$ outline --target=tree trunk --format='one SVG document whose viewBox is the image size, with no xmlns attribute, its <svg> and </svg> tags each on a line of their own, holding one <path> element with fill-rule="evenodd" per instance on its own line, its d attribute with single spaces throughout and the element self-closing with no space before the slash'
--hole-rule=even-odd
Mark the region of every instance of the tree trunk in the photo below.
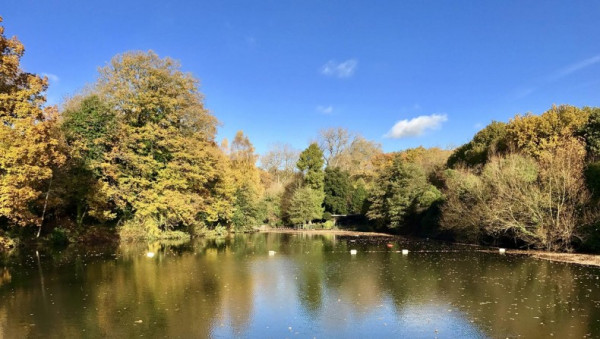
<svg viewBox="0 0 600 339">
<path fill-rule="evenodd" d="M 39 238 L 44 220 L 47 207 L 48 200 L 50 191 L 51 189 L 53 178 L 51 176 L 47 192 L 46 193 L 43 211 L 40 223 L 36 237 L 37 238 Z"/>
</svg>

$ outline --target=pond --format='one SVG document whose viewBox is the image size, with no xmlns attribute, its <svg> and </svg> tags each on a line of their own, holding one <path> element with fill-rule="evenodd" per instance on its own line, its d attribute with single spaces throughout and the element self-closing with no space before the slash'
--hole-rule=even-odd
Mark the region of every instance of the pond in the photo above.
<svg viewBox="0 0 600 339">
<path fill-rule="evenodd" d="M 258 233 L 219 240 L 200 239 L 184 244 L 150 243 L 122 244 L 115 248 L 87 250 L 71 248 L 60 251 L 22 252 L 0 260 L 0 337 L 11 338 L 117 337 L 188 338 L 192 337 L 313 338 L 351 337 L 464 338 L 533 338 L 544 337 L 569 338 L 600 337 L 600 269 L 482 251 L 481 248 L 393 238 L 311 234 Z M 411 250 L 406 256 L 401 253 L 403 248 Z"/>
</svg>

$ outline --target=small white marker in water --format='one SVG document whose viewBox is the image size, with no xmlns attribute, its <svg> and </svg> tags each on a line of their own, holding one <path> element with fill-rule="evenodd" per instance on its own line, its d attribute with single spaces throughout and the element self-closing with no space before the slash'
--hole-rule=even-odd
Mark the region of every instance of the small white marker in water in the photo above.
<svg viewBox="0 0 600 339">
<path fill-rule="evenodd" d="M 408 255 L 409 251 L 408 249 L 403 249 L 402 252 L 403 255 Z"/>
<path fill-rule="evenodd" d="M 275 251 L 271 250 L 268 252 L 269 256 L 273 256 L 277 253 Z"/>
<path fill-rule="evenodd" d="M 357 254 L 357 250 L 353 249 L 351 250 L 350 251 L 351 256 L 352 255 L 356 255 Z"/>
<path fill-rule="evenodd" d="M 501 254 L 505 254 L 506 250 L 505 248 L 499 248 L 499 253 Z"/>
<path fill-rule="evenodd" d="M 146 255 L 148 258 L 153 258 L 155 255 L 155 253 L 153 252 L 147 252 Z"/>
</svg>

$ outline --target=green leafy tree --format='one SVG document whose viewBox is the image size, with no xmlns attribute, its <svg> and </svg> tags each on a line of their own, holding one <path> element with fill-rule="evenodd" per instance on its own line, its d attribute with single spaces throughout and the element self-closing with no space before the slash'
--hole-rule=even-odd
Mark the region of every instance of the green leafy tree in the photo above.
<svg viewBox="0 0 600 339">
<path fill-rule="evenodd" d="M 585 170 L 585 174 L 586 182 L 587 187 L 595 198 L 600 198 L 600 161 L 599 161 L 588 164 Z"/>
<path fill-rule="evenodd" d="M 352 194 L 350 203 L 349 208 L 349 212 L 353 214 L 365 214 L 367 210 L 367 206 L 368 193 L 362 180 L 359 180 L 356 185 L 356 187 L 352 190 Z"/>
<path fill-rule="evenodd" d="M 368 218 L 377 222 L 382 226 L 392 228 L 399 228 L 406 225 L 408 220 L 411 216 L 422 212 L 428 208 L 436 201 L 441 199 L 441 192 L 427 181 L 427 177 L 425 173 L 419 165 L 403 160 L 401 155 L 396 155 L 390 165 L 383 168 L 376 179 L 375 184 L 371 192 L 369 200 L 371 204 L 367 213 Z"/>
<path fill-rule="evenodd" d="M 292 202 L 295 192 L 299 189 L 303 187 L 303 178 L 302 173 L 296 172 L 285 185 L 281 194 L 280 202 L 280 206 L 281 216 L 284 223 L 293 223 L 291 219 L 291 208 Z"/>
<path fill-rule="evenodd" d="M 329 167 L 325 169 L 324 184 L 324 191 L 325 195 L 324 202 L 325 211 L 335 214 L 348 214 L 348 207 L 351 196 L 351 185 L 349 175 L 347 172 L 343 171 L 339 168 L 333 168 Z"/>
<path fill-rule="evenodd" d="M 259 222 L 258 218 L 260 213 L 258 204 L 252 191 L 246 187 L 239 187 L 236 191 L 234 196 L 235 200 L 234 206 L 235 210 L 232 217 L 232 222 L 236 230 L 245 230 L 257 225 Z"/>
<path fill-rule="evenodd" d="M 323 197 L 322 193 L 309 187 L 303 187 L 296 190 L 291 201 L 289 212 L 290 221 L 295 224 L 311 224 L 313 219 L 321 219 L 323 214 L 323 209 L 322 205 Z"/>
<path fill-rule="evenodd" d="M 323 167 L 324 163 L 323 152 L 316 143 L 313 143 L 300 154 L 297 164 L 298 169 L 304 173 L 304 180 L 307 185 L 314 190 L 319 191 L 323 191 L 324 181 L 324 174 Z"/>
<path fill-rule="evenodd" d="M 484 165 L 492 154 L 498 152 L 504 152 L 507 150 L 506 135 L 506 124 L 501 122 L 494 121 L 476 134 L 470 142 L 456 149 L 448 159 L 447 164 L 449 168 L 454 168 L 461 164 L 471 168 Z"/>
<path fill-rule="evenodd" d="M 76 222 L 81 226 L 87 214 L 100 222 L 114 218 L 114 207 L 102 193 L 102 188 L 104 184 L 100 179 L 102 174 L 101 167 L 106 160 L 106 156 L 113 148 L 117 139 L 117 119 L 114 113 L 101 100 L 97 95 L 93 94 L 85 97 L 77 97 L 69 101 L 66 108 L 62 113 L 62 120 L 61 129 L 69 150 L 69 156 L 66 164 L 57 179 L 57 185 L 61 188 L 63 200 L 67 210 L 74 210 Z"/>
<path fill-rule="evenodd" d="M 588 157 L 594 161 L 600 159 L 600 108 L 594 107 L 587 107 L 583 109 L 589 115 L 589 119 L 583 129 L 583 136 L 586 142 L 586 149 L 588 153 Z"/>
<path fill-rule="evenodd" d="M 278 226 L 282 224 L 281 198 L 282 194 L 279 192 L 275 193 L 267 192 L 260 201 L 259 206 L 259 219 L 263 221 L 268 225 L 274 226 Z"/>
</svg>

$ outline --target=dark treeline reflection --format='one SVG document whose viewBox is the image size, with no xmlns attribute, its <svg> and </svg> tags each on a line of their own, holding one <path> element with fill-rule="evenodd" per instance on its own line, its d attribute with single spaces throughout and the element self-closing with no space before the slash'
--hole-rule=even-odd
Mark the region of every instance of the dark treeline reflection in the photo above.
<svg viewBox="0 0 600 339">
<path fill-rule="evenodd" d="M 473 248 L 424 243 L 396 243 L 393 249 L 387 249 L 387 239 L 370 239 L 330 235 L 254 234 L 219 240 L 200 239 L 193 243 L 176 243 L 122 244 L 118 248 L 90 251 L 68 249 L 59 253 L 42 252 L 22 253 L 0 261 L 0 337 L 14 338 L 35 337 L 184 337 L 263 336 L 278 337 L 295 336 L 308 337 L 401 335 L 415 337 L 488 337 L 595 337 L 600 336 L 600 269 L 474 251 Z M 395 252 L 402 248 L 412 249 L 408 256 Z M 349 249 L 358 249 L 358 255 L 350 256 Z M 273 256 L 268 255 L 269 249 L 278 252 Z"/>
</svg>

